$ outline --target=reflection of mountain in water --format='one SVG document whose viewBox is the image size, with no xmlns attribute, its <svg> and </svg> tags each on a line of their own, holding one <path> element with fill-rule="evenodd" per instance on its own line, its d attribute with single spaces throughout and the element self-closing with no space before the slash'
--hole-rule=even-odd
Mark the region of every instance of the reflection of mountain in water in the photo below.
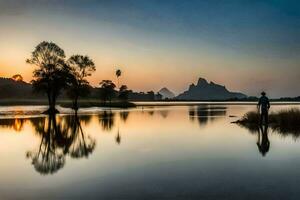
<svg viewBox="0 0 300 200">
<path fill-rule="evenodd" d="M 81 119 L 77 115 L 73 116 L 67 116 L 59 118 L 53 115 L 43 118 L 35 118 L 29 119 L 33 126 L 37 135 L 41 137 L 41 141 L 36 150 L 30 151 L 27 152 L 27 158 L 30 158 L 35 169 L 40 173 L 45 175 L 48 174 L 52 174 L 56 172 L 64 166 L 65 162 L 65 157 L 68 155 L 73 158 L 77 158 L 86 157 L 93 152 L 96 143 L 94 139 L 89 136 L 86 136 L 83 131 L 81 125 Z M 86 116 L 82 120 L 83 123 L 87 123 L 89 120 Z"/>
<path fill-rule="evenodd" d="M 204 105 L 201 105 L 197 106 L 193 106 L 189 107 L 189 117 L 191 121 L 194 121 L 194 119 L 197 119 L 200 125 L 204 125 L 208 123 L 208 121 L 213 121 L 218 118 L 226 115 L 226 107 L 221 107 Z"/>
</svg>

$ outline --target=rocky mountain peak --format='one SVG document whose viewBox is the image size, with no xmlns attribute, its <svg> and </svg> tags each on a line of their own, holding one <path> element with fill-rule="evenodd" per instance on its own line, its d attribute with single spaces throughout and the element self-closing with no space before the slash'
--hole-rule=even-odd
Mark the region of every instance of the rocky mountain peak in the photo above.
<svg viewBox="0 0 300 200">
<path fill-rule="evenodd" d="M 241 99 L 242 98 L 248 97 L 244 94 L 237 92 L 232 92 L 226 89 L 227 88 L 223 85 L 218 84 L 213 82 L 209 82 L 205 79 L 200 77 L 198 80 L 197 85 L 191 84 L 188 89 L 188 90 L 180 94 L 176 97 L 177 99 L 190 100 L 225 100 L 235 98 Z"/>
<path fill-rule="evenodd" d="M 202 85 L 207 85 L 208 83 L 206 79 L 200 77 L 200 78 L 198 79 L 197 86 Z"/>
</svg>

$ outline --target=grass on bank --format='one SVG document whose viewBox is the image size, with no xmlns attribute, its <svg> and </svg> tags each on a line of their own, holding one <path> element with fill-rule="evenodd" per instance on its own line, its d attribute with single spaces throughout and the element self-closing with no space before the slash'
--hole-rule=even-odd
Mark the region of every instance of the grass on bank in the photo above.
<svg viewBox="0 0 300 200">
<path fill-rule="evenodd" d="M 290 108 L 292 109 L 281 110 L 277 112 L 271 112 L 269 115 L 269 127 L 280 132 L 281 133 L 289 133 L 300 134 L 300 109 L 296 108 Z M 260 124 L 260 115 L 259 113 L 254 111 L 249 111 L 251 112 L 246 113 L 241 119 L 234 122 L 238 124 L 251 130 L 256 130 L 257 128 Z"/>
</svg>

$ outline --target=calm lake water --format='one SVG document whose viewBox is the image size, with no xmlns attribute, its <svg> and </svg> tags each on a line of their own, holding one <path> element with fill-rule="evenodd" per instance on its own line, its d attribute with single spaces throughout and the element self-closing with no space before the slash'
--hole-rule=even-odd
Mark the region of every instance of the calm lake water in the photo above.
<svg viewBox="0 0 300 200">
<path fill-rule="evenodd" d="M 127 110 L 91 108 L 82 110 L 78 117 L 69 114 L 69 110 L 65 109 L 56 118 L 37 114 L 45 107 L 39 106 L 28 106 L 0 107 L 0 155 L 1 159 L 0 170 L 0 199 L 160 199 L 300 199 L 300 144 L 298 135 L 290 133 L 280 133 L 270 129 L 261 131 L 248 130 L 230 122 L 237 120 L 248 111 L 257 109 L 254 105 L 208 105 L 172 106 L 145 106 Z M 286 109 L 292 107 L 300 107 L 299 105 L 273 105 L 272 110 Z"/>
</svg>

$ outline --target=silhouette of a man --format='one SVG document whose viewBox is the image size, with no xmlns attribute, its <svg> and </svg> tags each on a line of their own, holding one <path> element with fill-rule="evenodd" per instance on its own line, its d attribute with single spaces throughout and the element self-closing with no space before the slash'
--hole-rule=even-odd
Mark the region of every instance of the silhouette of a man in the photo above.
<svg viewBox="0 0 300 200">
<path fill-rule="evenodd" d="M 259 100 L 258 103 L 258 109 L 260 112 L 260 124 L 263 124 L 263 119 L 265 122 L 265 124 L 268 124 L 268 111 L 270 107 L 270 103 L 268 97 L 266 97 L 266 93 L 264 92 L 262 92 L 261 95 L 262 95 Z"/>
</svg>

